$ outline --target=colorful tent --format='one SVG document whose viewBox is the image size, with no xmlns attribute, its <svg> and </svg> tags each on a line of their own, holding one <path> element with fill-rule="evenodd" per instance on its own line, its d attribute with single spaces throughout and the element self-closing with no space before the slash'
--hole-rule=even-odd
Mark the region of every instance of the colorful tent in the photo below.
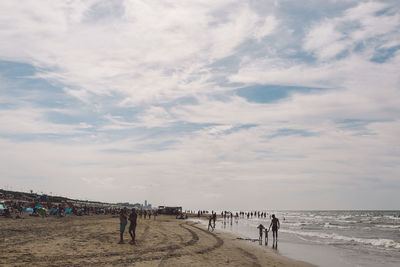
<svg viewBox="0 0 400 267">
<path fill-rule="evenodd" d="M 39 208 L 35 211 L 37 211 L 37 213 L 43 216 L 45 216 L 47 211 L 45 208 Z"/>
<path fill-rule="evenodd" d="M 25 207 L 24 212 L 33 213 L 33 209 L 31 208 L 26 208 Z"/>
</svg>

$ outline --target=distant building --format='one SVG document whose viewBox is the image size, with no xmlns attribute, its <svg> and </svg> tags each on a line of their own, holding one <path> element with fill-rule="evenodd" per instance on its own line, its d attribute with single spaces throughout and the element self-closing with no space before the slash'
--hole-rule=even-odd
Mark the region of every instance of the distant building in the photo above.
<svg viewBox="0 0 400 267">
<path fill-rule="evenodd" d="M 148 200 L 145 200 L 144 203 L 145 204 L 141 207 L 144 209 L 152 209 L 152 205 L 151 204 L 146 201 Z"/>
<path fill-rule="evenodd" d="M 158 213 L 161 214 L 173 215 L 177 215 L 182 213 L 182 207 L 173 207 L 163 206 L 159 206 L 158 209 Z"/>
<path fill-rule="evenodd" d="M 122 202 L 120 203 L 116 203 L 117 205 L 122 206 L 130 206 L 130 203 L 128 202 Z"/>
<path fill-rule="evenodd" d="M 139 209 L 143 207 L 143 205 L 139 203 L 136 203 L 132 205 L 134 208 L 139 208 Z"/>
</svg>

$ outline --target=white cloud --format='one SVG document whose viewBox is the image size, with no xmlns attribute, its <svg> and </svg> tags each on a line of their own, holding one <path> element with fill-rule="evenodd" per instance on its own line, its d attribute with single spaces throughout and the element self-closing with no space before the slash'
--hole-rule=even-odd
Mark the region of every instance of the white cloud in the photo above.
<svg viewBox="0 0 400 267">
<path fill-rule="evenodd" d="M 187 94 L 193 82 L 203 77 L 195 77 L 208 64 L 217 59 L 231 55 L 235 48 L 254 33 L 258 39 L 271 33 L 277 21 L 271 16 L 264 18 L 260 17 L 245 4 L 236 4 L 231 1 L 176 3 L 162 3 L 150 1 L 121 1 L 110 4 L 94 1 L 85 2 L 75 1 L 64 3 L 49 2 L 48 5 L 39 5 L 34 1 L 27 1 L 22 4 L 2 3 L 0 7 L 2 11 L 0 38 L 9 41 L 0 45 L 0 57 L 9 60 L 24 61 L 49 71 L 38 73 L 37 76 L 66 84 L 73 89 L 65 89 L 74 97 L 87 101 L 88 94 L 109 95 L 113 93 L 124 94 L 131 103 L 151 101 L 161 101 Z M 4 10 L 13 10 L 12 14 Z M 261 27 L 257 26 L 261 20 Z"/>
<path fill-rule="evenodd" d="M 321 19 L 297 20 L 277 3 L 255 11 L 250 4 L 234 1 L 189 1 L 185 2 L 133 1 L 94 1 L 49 2 L 40 5 L 35 1 L 26 1 L 22 4 L 9 1 L 0 3 L 0 43 L 0 59 L 28 63 L 37 69 L 36 77 L 45 79 L 62 88 L 66 94 L 82 101 L 82 106 L 60 108 L 57 112 L 79 116 L 98 116 L 71 125 L 52 123 L 46 115 L 54 110 L 29 104 L 29 100 L 1 92 L 0 127 L 0 183 L 14 183 L 83 198 L 87 197 L 99 200 L 136 202 L 145 199 L 161 204 L 183 204 L 192 207 L 230 208 L 243 206 L 243 201 L 234 196 L 241 194 L 250 200 L 268 202 L 279 195 L 292 194 L 283 199 L 279 208 L 338 208 L 334 200 L 323 207 L 318 203 L 297 201 L 296 194 L 304 191 L 329 192 L 333 188 L 341 192 L 368 178 L 379 178 L 385 183 L 395 183 L 399 173 L 399 153 L 396 145 L 399 134 L 399 51 L 382 63 L 371 62 L 375 49 L 395 47 L 398 42 L 398 8 L 377 16 L 376 12 L 394 5 L 371 2 L 355 3 L 353 7 Z M 234 86 L 244 87 L 262 84 L 325 88 L 306 93 L 293 91 L 285 98 L 269 103 L 254 103 L 233 94 Z M 72 135 L 68 140 L 32 141 L 37 134 Z M 28 136 L 24 142 L 8 136 L 23 134 Z M 262 190 L 255 200 L 253 191 Z M 93 110 L 93 115 L 86 115 L 86 110 Z M 175 131 L 176 123 L 183 126 Z M 163 131 L 153 132 L 163 126 Z"/>
<path fill-rule="evenodd" d="M 335 64 L 321 64 L 315 66 L 301 63 L 297 64 L 292 64 L 289 62 L 273 59 L 261 59 L 243 63 L 238 73 L 232 75 L 228 78 L 232 82 L 239 82 L 251 84 L 255 84 L 259 83 L 264 84 L 278 84 L 300 86 L 322 87 L 331 86 L 332 82 L 330 79 L 332 75 L 340 75 L 341 70 L 335 68 Z"/>
<path fill-rule="evenodd" d="M 254 37 L 259 40 L 269 35 L 275 31 L 279 23 L 276 17 L 272 16 L 267 16 L 264 21 L 262 25 L 254 30 Z"/>
<path fill-rule="evenodd" d="M 322 22 L 315 23 L 309 30 L 304 41 L 303 48 L 308 52 L 312 53 L 320 60 L 328 60 L 333 58 L 343 52 L 348 50 L 350 52 L 359 42 L 366 41 L 370 38 L 386 39 L 399 34 L 398 23 L 400 16 L 399 12 L 384 14 L 378 16 L 376 13 L 383 10 L 389 6 L 387 4 L 376 2 L 363 2 L 356 6 L 345 11 L 343 16 L 326 19 Z"/>
<path fill-rule="evenodd" d="M 169 122 L 173 122 L 175 121 L 170 115 L 163 107 L 152 106 L 147 110 L 144 112 L 146 113 L 139 117 L 139 120 L 141 120 L 141 124 L 145 126 L 150 128 L 153 127 L 163 126 L 169 123 Z"/>
<path fill-rule="evenodd" d="M 47 118 L 45 113 L 50 110 L 45 110 L 36 108 L 28 107 L 23 107 L 16 109 L 8 109 L 4 110 L 0 109 L 0 125 L 3 125 L 0 129 L 0 134 L 5 134 L 9 135 L 16 134 L 58 134 L 62 135 L 69 134 L 76 134 L 83 133 L 82 129 L 83 130 L 89 128 L 90 126 L 86 124 L 61 124 L 53 123 L 49 122 Z"/>
<path fill-rule="evenodd" d="M 304 45 L 304 49 L 307 51 L 315 52 L 317 57 L 322 60 L 331 58 L 335 56 L 346 49 L 349 44 L 349 40 L 343 40 L 345 36 L 340 32 L 335 29 L 336 24 L 331 21 L 327 21 L 312 28 L 308 34 L 305 41 Z"/>
</svg>

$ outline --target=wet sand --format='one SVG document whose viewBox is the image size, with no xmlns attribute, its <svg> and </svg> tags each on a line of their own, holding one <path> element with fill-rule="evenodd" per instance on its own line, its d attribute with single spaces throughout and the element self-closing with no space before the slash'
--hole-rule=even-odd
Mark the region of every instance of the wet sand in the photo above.
<svg viewBox="0 0 400 267">
<path fill-rule="evenodd" d="M 136 237 L 137 241 L 135 245 L 129 244 L 130 237 L 126 230 L 124 237 L 125 244 L 118 244 L 119 238 L 119 217 L 109 215 L 98 215 L 79 217 L 73 216 L 65 218 L 40 218 L 10 219 L 0 218 L 0 265 L 5 266 L 163 266 L 312 266 L 309 264 L 288 259 L 276 254 L 273 250 L 261 248 L 246 241 L 236 239 L 234 235 L 220 231 L 208 232 L 204 225 L 184 220 L 178 220 L 171 216 L 158 216 L 156 221 L 148 219 L 144 220 L 139 218 L 136 230 Z"/>
</svg>

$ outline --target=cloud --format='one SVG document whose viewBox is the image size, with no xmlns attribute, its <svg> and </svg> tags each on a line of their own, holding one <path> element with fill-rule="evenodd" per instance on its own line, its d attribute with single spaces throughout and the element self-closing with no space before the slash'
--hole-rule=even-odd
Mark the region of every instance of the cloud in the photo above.
<svg viewBox="0 0 400 267">
<path fill-rule="evenodd" d="M 65 92 L 86 102 L 90 94 L 109 96 L 115 94 L 122 94 L 125 99 L 122 103 L 133 103 L 161 101 L 186 95 L 189 90 L 202 90 L 197 86 L 192 85 L 198 80 L 202 80 L 201 72 L 206 71 L 206 65 L 215 60 L 232 55 L 236 47 L 253 35 L 258 39 L 266 36 L 273 31 L 277 23 L 274 16 L 260 17 L 245 4 L 237 4 L 231 1 L 199 2 L 169 4 L 150 1 L 118 1 L 111 4 L 103 1 L 90 1 L 83 3 L 76 1 L 65 3 L 50 3 L 44 7 L 40 7 L 33 1 L 27 1 L 22 5 L 13 5 L 9 3 L 3 3 L 2 10 L 13 9 L 12 15 L 4 11 L 1 21 L 4 29 L 0 32 L 1 38 L 14 44 L 12 48 L 6 44 L 0 45 L 0 56 L 9 60 L 29 62 L 44 71 L 39 71 L 35 76 L 67 85 Z"/>
<path fill-rule="evenodd" d="M 244 208 L 255 203 L 269 203 L 278 197 L 283 200 L 278 208 L 368 208 L 348 198 L 340 199 L 331 192 L 349 192 L 367 201 L 369 191 L 381 196 L 392 194 L 386 185 L 396 185 L 399 172 L 399 151 L 395 145 L 399 135 L 399 70 L 400 60 L 398 33 L 399 5 L 395 2 L 333 1 L 297 3 L 280 4 L 275 1 L 166 1 L 91 1 L 51 2 L 39 6 L 36 1 L 0 2 L 0 51 L 0 60 L 14 63 L 0 64 L 0 182 L 96 200 L 137 202 L 146 199 L 159 204 L 183 205 L 193 208 L 227 209 Z M 312 200 L 323 193 L 330 196 L 324 205 Z M 390 203 L 382 201 L 376 206 L 388 208 Z M 377 183 L 382 185 L 376 193 L 374 187 Z M 271 89 L 259 91 L 250 88 Z M 274 97 L 271 87 L 278 93 Z"/>
<path fill-rule="evenodd" d="M 378 12 L 383 11 L 388 8 L 388 5 L 380 2 L 367 2 L 359 4 L 355 7 L 347 9 L 342 16 L 327 19 L 322 22 L 315 23 L 309 30 L 304 41 L 303 48 L 307 51 L 314 54 L 319 60 L 328 60 L 333 58 L 341 53 L 346 51 L 351 52 L 360 42 L 364 42 L 368 39 L 376 37 L 379 40 L 384 40 L 399 33 L 398 27 L 399 13 L 397 9 L 394 13 L 385 13 L 377 15 Z M 375 45 L 374 40 L 370 44 Z"/>
<path fill-rule="evenodd" d="M 306 38 L 304 45 L 304 49 L 315 53 L 319 59 L 329 59 L 335 56 L 346 49 L 350 44 L 348 40 L 344 40 L 344 35 L 340 32 L 335 29 L 335 23 L 328 21 L 317 26 L 316 26 L 311 29 Z"/>
<path fill-rule="evenodd" d="M 0 124 L 4 126 L 1 129 L 1 135 L 11 135 L 15 134 L 19 135 L 23 134 L 27 135 L 38 134 L 56 134 L 60 135 L 83 134 L 84 132 L 83 130 L 91 127 L 90 125 L 83 123 L 73 125 L 69 124 L 60 124 L 52 123 L 47 120 L 46 115 L 47 110 L 29 107 L 23 107 L 16 109 L 12 109 L 0 110 Z"/>
</svg>

